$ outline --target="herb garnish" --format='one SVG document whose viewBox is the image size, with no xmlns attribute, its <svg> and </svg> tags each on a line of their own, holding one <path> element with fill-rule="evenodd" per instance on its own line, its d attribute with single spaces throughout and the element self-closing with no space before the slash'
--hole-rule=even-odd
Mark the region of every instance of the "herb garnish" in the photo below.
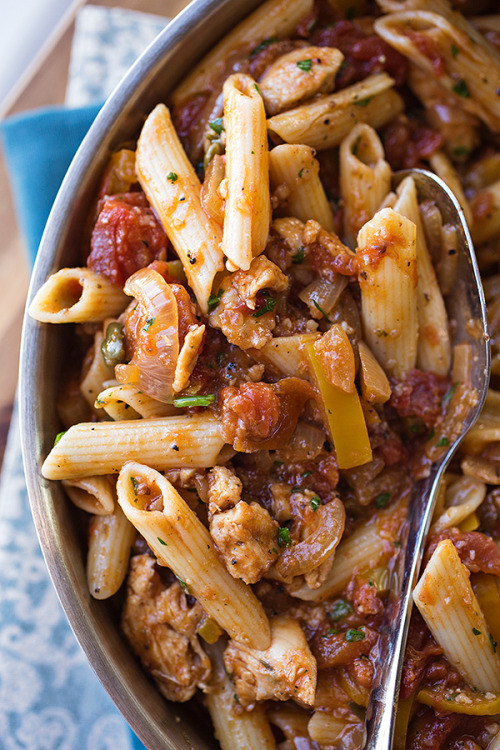
<svg viewBox="0 0 500 750">
<path fill-rule="evenodd" d="M 215 401 L 215 394 L 207 394 L 209 395 L 189 396 L 185 396 L 176 398 L 172 402 L 174 406 L 179 408 L 186 407 L 203 406 L 207 406 L 211 404 Z"/>
</svg>

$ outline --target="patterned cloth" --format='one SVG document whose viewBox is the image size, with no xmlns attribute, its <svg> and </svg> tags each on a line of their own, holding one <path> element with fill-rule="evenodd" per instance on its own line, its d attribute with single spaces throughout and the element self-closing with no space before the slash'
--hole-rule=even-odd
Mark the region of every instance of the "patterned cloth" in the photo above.
<svg viewBox="0 0 500 750">
<path fill-rule="evenodd" d="M 132 733 L 93 672 L 71 631 L 50 580 L 39 546 L 30 512 L 22 465 L 19 427 L 16 409 L 12 422 L 0 483 L 0 750 L 144 750 L 143 746 Z M 166 19 L 118 9 L 84 7 L 79 14 L 72 55 L 68 100 L 70 104 L 90 105 L 103 101 L 128 67 L 166 23 Z M 25 217 L 20 214 L 27 237 Z"/>
</svg>

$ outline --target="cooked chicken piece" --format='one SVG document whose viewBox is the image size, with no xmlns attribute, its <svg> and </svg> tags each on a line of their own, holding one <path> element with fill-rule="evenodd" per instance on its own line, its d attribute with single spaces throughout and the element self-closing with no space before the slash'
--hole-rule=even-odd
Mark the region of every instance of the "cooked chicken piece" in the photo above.
<svg viewBox="0 0 500 750">
<path fill-rule="evenodd" d="M 197 361 L 203 343 L 205 332 L 205 325 L 197 325 L 187 332 L 183 345 L 177 360 L 172 388 L 175 393 L 182 391 L 186 388 Z"/>
<path fill-rule="evenodd" d="M 343 54 L 337 49 L 329 47 L 316 47 L 312 46 L 294 50 L 278 58 L 265 73 L 259 81 L 259 87 L 263 97 L 268 115 L 273 115 L 296 106 L 302 102 L 311 98 L 318 93 L 327 93 L 333 90 L 335 83 L 335 76 L 344 58 Z"/>
<path fill-rule="evenodd" d="M 231 639 L 224 655 L 225 666 L 234 683 L 240 706 L 250 711 L 257 701 L 270 699 L 284 701 L 292 698 L 301 705 L 312 706 L 314 702 L 317 674 L 316 661 L 310 650 L 303 632 L 298 621 L 281 616 L 270 620 L 272 641 L 270 647 L 264 651 L 253 650 Z"/>
<path fill-rule="evenodd" d="M 288 285 L 288 278 L 278 267 L 266 257 L 262 255 L 255 258 L 252 262 L 248 271 L 238 271 L 233 275 L 232 282 L 234 286 L 248 307 L 255 311 L 256 303 L 256 294 L 264 289 L 272 289 L 278 292 L 285 291 Z"/>
<path fill-rule="evenodd" d="M 212 517 L 210 523 L 210 533 L 219 551 L 222 555 L 227 569 L 234 578 L 239 578 L 249 584 L 257 582 L 277 559 L 278 551 L 277 533 L 278 529 L 278 523 L 272 519 L 267 510 L 254 501 L 250 504 L 240 500 L 232 509 L 217 514 Z"/>
<path fill-rule="evenodd" d="M 288 283 L 287 277 L 273 263 L 262 255 L 253 260 L 248 271 L 241 270 L 226 276 L 221 283 L 218 294 L 219 302 L 209 317 L 210 324 L 222 331 L 230 343 L 234 344 L 245 350 L 250 348 L 261 349 L 272 337 L 271 331 L 275 328 L 276 322 L 274 310 L 276 298 L 267 290 L 284 291 Z M 252 312 L 257 307 L 257 300 L 260 304 L 256 312 Z M 258 293 L 262 299 L 255 300 Z"/>
<path fill-rule="evenodd" d="M 225 466 L 214 466 L 209 473 L 208 478 L 208 493 L 209 513 L 212 515 L 218 512 L 227 510 L 237 504 L 241 499 L 242 483 L 233 470 Z"/>
<path fill-rule="evenodd" d="M 293 516 L 291 502 L 290 503 L 291 491 L 289 485 L 283 482 L 274 482 L 270 484 L 271 499 L 272 505 L 271 507 L 273 516 L 278 522 L 282 523 L 286 521 L 291 520 Z"/>
<path fill-rule="evenodd" d="M 155 566 L 155 559 L 149 555 L 145 554 L 132 557 L 130 571 L 127 583 L 127 593 L 122 616 L 121 627 L 130 644 L 156 682 L 160 691 L 167 699 L 179 702 L 187 701 L 192 697 L 198 687 L 205 688 L 211 675 L 211 661 L 200 645 L 196 631 L 203 614 L 203 609 L 197 602 L 190 607 L 180 584 L 176 582 L 166 588 Z"/>
</svg>

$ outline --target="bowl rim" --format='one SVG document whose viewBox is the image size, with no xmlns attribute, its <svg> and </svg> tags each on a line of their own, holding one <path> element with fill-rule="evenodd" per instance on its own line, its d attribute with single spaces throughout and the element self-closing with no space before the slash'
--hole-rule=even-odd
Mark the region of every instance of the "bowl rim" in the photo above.
<svg viewBox="0 0 500 750">
<path fill-rule="evenodd" d="M 208 28 L 211 22 L 218 21 L 217 29 L 211 28 L 211 38 L 199 52 L 189 52 L 195 63 L 237 23 L 260 5 L 262 0 L 193 0 L 163 29 L 132 66 L 105 102 L 77 151 L 64 178 L 53 205 L 40 244 L 31 277 L 22 329 L 18 394 L 24 471 L 33 520 L 47 568 L 68 621 L 93 670 L 117 707 L 138 737 L 149 750 L 180 750 L 193 747 L 187 723 L 180 722 L 176 737 L 170 738 L 171 729 L 166 722 L 167 714 L 177 710 L 158 694 L 158 705 L 146 707 L 138 700 L 131 681 L 119 674 L 105 644 L 99 638 L 95 621 L 96 601 L 78 596 L 76 586 L 82 571 L 75 569 L 75 560 L 68 556 L 67 546 L 56 534 L 58 504 L 67 503 L 60 485 L 42 478 L 40 472 L 41 462 L 48 452 L 40 395 L 36 386 L 43 371 L 43 358 L 49 343 L 48 324 L 41 324 L 28 317 L 27 309 L 36 291 L 59 264 L 58 259 L 64 252 L 65 234 L 73 220 L 74 204 L 80 200 L 81 180 L 91 169 L 104 142 L 111 143 L 120 121 L 147 88 L 149 78 L 178 47 L 203 24 Z M 55 408 L 52 404 L 52 420 L 56 425 Z M 207 749 L 214 745 L 204 744 Z"/>
</svg>

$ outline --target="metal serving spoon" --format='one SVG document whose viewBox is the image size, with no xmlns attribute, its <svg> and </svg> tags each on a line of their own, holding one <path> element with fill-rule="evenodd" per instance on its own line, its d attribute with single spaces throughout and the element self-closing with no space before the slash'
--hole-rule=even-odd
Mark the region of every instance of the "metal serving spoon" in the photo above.
<svg viewBox="0 0 500 750">
<path fill-rule="evenodd" d="M 458 267 L 454 292 L 446 298 L 449 318 L 455 322 L 452 328 L 453 344 L 468 342 L 471 348 L 471 386 L 477 393 L 477 403 L 471 408 L 464 421 L 460 433 L 440 461 L 433 464 L 429 476 L 417 482 L 412 492 L 401 551 L 393 572 L 389 597 L 379 638 L 377 662 L 366 717 L 364 750 L 391 750 L 393 743 L 398 696 L 412 603 L 412 594 L 421 565 L 425 541 L 431 522 L 441 479 L 456 449 L 479 415 L 485 399 L 490 376 L 490 351 L 486 307 L 479 273 L 471 239 L 463 212 L 455 197 L 445 183 L 433 174 L 424 170 L 409 170 L 396 173 L 392 184 L 395 188 L 406 176 L 412 176 L 415 182 L 419 201 L 432 200 L 441 212 L 443 222 L 457 227 L 458 241 Z"/>
</svg>

